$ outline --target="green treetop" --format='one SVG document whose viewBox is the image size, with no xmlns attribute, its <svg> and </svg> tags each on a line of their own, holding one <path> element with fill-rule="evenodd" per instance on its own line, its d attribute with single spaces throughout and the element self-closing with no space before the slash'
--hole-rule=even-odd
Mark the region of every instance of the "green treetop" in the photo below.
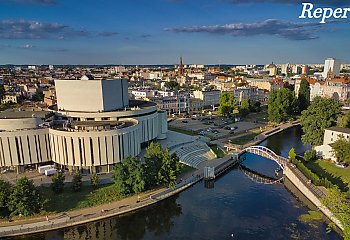
<svg viewBox="0 0 350 240">
<path fill-rule="evenodd" d="M 299 110 L 301 111 L 306 110 L 310 103 L 310 87 L 308 81 L 304 78 L 303 78 L 300 83 L 299 94 L 298 92 Z"/>
<path fill-rule="evenodd" d="M 234 96 L 233 92 L 222 92 L 220 96 L 220 105 L 218 111 L 219 114 L 223 116 L 227 116 L 231 114 L 232 113 L 234 108 L 236 104 L 234 97 Z"/>
<path fill-rule="evenodd" d="M 271 91 L 271 92 L 268 99 L 268 115 L 269 121 L 278 123 L 287 120 L 297 112 L 296 100 L 293 91 L 290 90 L 285 88 L 281 88 L 283 89 L 275 90 Z"/>
<path fill-rule="evenodd" d="M 10 212 L 11 210 L 11 215 L 21 215 L 28 216 L 39 212 L 43 207 L 43 198 L 36 186 L 35 188 L 33 181 L 25 177 L 22 177 L 17 181 L 9 198 L 9 202 L 8 204 Z"/>
<path fill-rule="evenodd" d="M 341 112 L 341 106 L 339 103 L 332 99 L 320 97 L 315 97 L 312 102 L 310 106 L 306 110 L 302 112 L 302 115 L 300 119 L 301 126 L 304 133 L 302 137 L 303 144 L 321 145 L 323 141 L 324 129 L 335 125 L 339 115 Z"/>
<path fill-rule="evenodd" d="M 350 163 L 350 141 L 345 139 L 342 134 L 341 137 L 336 141 L 332 144 L 332 150 L 333 154 L 339 162 L 345 162 Z"/>
</svg>

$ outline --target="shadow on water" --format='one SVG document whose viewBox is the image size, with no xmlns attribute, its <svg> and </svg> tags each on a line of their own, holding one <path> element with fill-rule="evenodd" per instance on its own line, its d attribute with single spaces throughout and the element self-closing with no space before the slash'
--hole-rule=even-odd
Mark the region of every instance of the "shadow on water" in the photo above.
<svg viewBox="0 0 350 240">
<path fill-rule="evenodd" d="M 174 225 L 173 219 L 182 214 L 182 207 L 177 202 L 179 195 L 173 197 L 158 203 L 156 207 L 151 206 L 144 209 L 119 216 L 70 228 L 59 231 L 47 232 L 46 233 L 29 236 L 25 236 L 15 239 L 26 239 L 31 240 L 48 239 L 52 240 L 69 239 L 81 240 L 90 239 L 126 239 L 135 240 L 144 239 L 146 231 L 154 234 L 153 235 L 157 237 L 167 234 Z"/>
</svg>

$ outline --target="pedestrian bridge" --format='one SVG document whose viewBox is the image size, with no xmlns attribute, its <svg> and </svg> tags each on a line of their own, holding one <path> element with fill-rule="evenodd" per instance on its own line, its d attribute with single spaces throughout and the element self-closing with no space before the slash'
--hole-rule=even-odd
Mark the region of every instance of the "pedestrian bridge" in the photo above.
<svg viewBox="0 0 350 240">
<path fill-rule="evenodd" d="M 247 152 L 255 154 L 266 158 L 276 162 L 283 171 L 285 170 L 286 165 L 289 161 L 288 159 L 278 155 L 270 149 L 266 147 L 262 146 L 251 146 L 246 148 L 241 152 L 240 156 L 241 155 Z M 244 158 L 240 158 L 240 162 L 242 162 L 246 159 Z"/>
</svg>

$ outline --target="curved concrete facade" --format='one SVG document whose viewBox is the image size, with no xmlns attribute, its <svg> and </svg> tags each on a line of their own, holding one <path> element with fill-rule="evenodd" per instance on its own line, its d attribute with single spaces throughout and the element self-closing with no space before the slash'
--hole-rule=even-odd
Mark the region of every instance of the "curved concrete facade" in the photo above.
<svg viewBox="0 0 350 240">
<path fill-rule="evenodd" d="M 153 107 L 132 111 L 126 111 L 95 113 L 80 113 L 78 115 L 64 115 L 60 111 L 56 116 L 59 122 L 68 121 L 61 118 L 90 121 L 92 123 L 106 120 L 110 121 L 113 120 L 129 123 L 126 127 L 101 130 L 78 130 L 71 128 L 66 129 L 54 127 L 46 128 L 38 127 L 43 122 L 38 118 L 0 119 L 0 162 L 0 167 L 22 167 L 28 165 L 39 165 L 52 162 L 63 168 L 74 169 L 85 169 L 91 172 L 107 172 L 111 171 L 114 164 L 120 162 L 127 156 L 137 156 L 141 150 L 141 144 L 156 139 L 164 139 L 168 130 L 166 112 L 159 112 Z"/>
<path fill-rule="evenodd" d="M 84 169 L 93 172 L 109 172 L 114 164 L 122 161 L 126 156 L 137 156 L 141 151 L 141 146 L 153 140 L 166 138 L 166 133 L 168 129 L 166 112 L 158 111 L 155 103 L 137 100 L 129 100 L 127 92 L 127 79 L 96 80 L 84 77 L 80 80 L 55 80 L 58 105 L 50 106 L 48 114 L 39 114 L 37 118 L 34 112 L 13 112 L 0 116 L 0 167 L 16 167 L 20 170 L 29 165 L 38 165 L 48 163 L 55 163 L 57 167 L 68 169 Z"/>
<path fill-rule="evenodd" d="M 0 167 L 12 167 L 44 163 L 52 160 L 51 153 L 51 149 L 49 133 L 49 128 L 44 128 L 40 129 L 24 130 L 14 131 L 0 132 Z"/>
<path fill-rule="evenodd" d="M 109 171 L 111 166 L 121 161 L 128 156 L 137 156 L 141 150 L 140 127 L 137 121 L 133 120 L 135 123 L 134 125 L 126 128 L 102 131 L 67 131 L 51 129 L 49 130 L 50 142 L 52 149 L 52 161 L 62 166 L 75 167 L 86 169 L 91 169 L 92 172 Z"/>
</svg>

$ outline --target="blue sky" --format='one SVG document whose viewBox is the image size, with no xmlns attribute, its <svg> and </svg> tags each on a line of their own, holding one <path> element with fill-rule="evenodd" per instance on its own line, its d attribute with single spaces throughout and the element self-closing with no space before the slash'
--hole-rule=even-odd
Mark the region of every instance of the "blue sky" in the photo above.
<svg viewBox="0 0 350 240">
<path fill-rule="evenodd" d="M 326 57 L 334 57 L 346 62 L 350 62 L 349 48 L 350 28 L 350 21 L 331 21 L 325 24 L 318 24 L 319 20 L 298 19 L 302 9 L 301 0 L 130 0 L 103 0 L 99 1 L 83 0 L 0 0 L 0 64 L 172 64 L 177 63 L 181 54 L 185 63 L 222 64 L 264 64 L 272 62 L 281 63 L 321 63 Z M 350 7 L 350 1 L 340 0 L 314 0 L 315 6 L 342 7 Z"/>
</svg>

